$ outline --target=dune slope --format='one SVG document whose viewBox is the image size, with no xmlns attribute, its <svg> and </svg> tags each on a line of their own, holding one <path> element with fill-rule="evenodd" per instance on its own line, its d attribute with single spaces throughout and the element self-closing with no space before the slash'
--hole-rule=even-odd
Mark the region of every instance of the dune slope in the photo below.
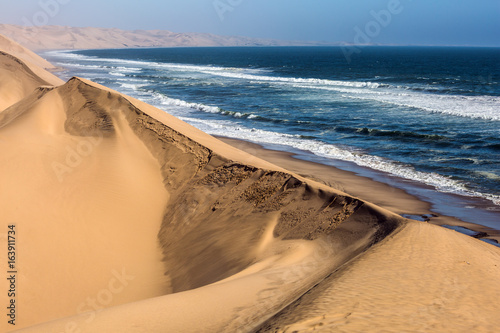
<svg viewBox="0 0 500 333">
<path fill-rule="evenodd" d="M 55 68 L 51 64 L 31 51 L 4 36 L 0 35 L 0 111 L 16 103 L 33 92 L 34 88 L 47 85 L 55 86 L 65 83 L 61 80 L 46 70 Z"/>
<path fill-rule="evenodd" d="M 34 91 L 37 87 L 50 84 L 38 76 L 27 66 L 19 59 L 9 54 L 0 51 L 0 111 L 16 103 Z"/>
<path fill-rule="evenodd" d="M 259 332 L 373 332 L 496 332 L 500 324 L 499 308 L 500 290 L 498 283 L 500 275 L 500 252 L 496 247 L 450 230 L 424 223 L 412 222 L 379 244 L 371 248 L 358 259 L 328 278 L 308 294 L 264 325 Z"/>
<path fill-rule="evenodd" d="M 113 113 L 113 99 L 107 107 L 110 113 L 98 108 L 79 93 L 65 94 L 66 85 L 60 88 L 42 87 L 18 103 L 0 113 L 0 180 L 2 184 L 0 198 L 5 205 L 0 214 L 2 223 L 16 224 L 20 235 L 18 240 L 19 274 L 18 285 L 23 287 L 16 300 L 22 305 L 24 315 L 20 319 L 19 326 L 29 325 L 93 309 L 88 297 L 99 297 L 98 307 L 120 304 L 132 300 L 161 295 L 169 289 L 164 280 L 160 250 L 156 240 L 168 194 L 163 185 L 158 163 L 149 151 L 126 124 L 126 119 L 117 111 Z M 80 128 L 77 136 L 73 127 L 77 121 L 67 109 L 81 113 L 81 121 L 88 122 L 91 126 Z M 98 122 L 100 114 L 115 125 L 108 128 L 91 122 Z M 118 276 L 134 276 L 134 281 L 110 282 Z M 98 293 L 104 290 L 122 290 L 120 293 Z M 98 112 L 95 118 L 91 110 Z"/>
<path fill-rule="evenodd" d="M 56 86 L 64 83 L 63 81 L 46 70 L 54 70 L 56 67 L 32 51 L 5 36 L 0 34 L 0 52 L 6 53 L 18 59 L 24 63 L 29 69 L 48 84 Z"/>
</svg>

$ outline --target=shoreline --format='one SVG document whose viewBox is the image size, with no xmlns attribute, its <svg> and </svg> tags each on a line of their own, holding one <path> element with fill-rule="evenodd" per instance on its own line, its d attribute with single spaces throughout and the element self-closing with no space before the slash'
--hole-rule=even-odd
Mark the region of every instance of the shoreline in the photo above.
<svg viewBox="0 0 500 333">
<path fill-rule="evenodd" d="M 482 235 L 479 239 L 489 239 L 500 243 L 500 230 L 477 223 L 467 222 L 455 217 L 433 211 L 432 203 L 409 193 L 405 190 L 354 172 L 343 170 L 334 166 L 297 158 L 295 153 L 266 148 L 259 144 L 240 139 L 221 136 L 214 136 L 218 139 L 239 149 L 305 177 L 327 185 L 389 210 L 404 217 L 441 226 L 449 226 L 469 229 Z"/>
</svg>

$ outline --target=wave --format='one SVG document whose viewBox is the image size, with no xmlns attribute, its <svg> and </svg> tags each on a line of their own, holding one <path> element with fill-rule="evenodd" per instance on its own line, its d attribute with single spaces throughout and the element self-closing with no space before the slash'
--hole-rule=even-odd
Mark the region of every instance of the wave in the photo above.
<svg viewBox="0 0 500 333">
<path fill-rule="evenodd" d="M 232 73 L 218 72 L 210 70 L 205 70 L 204 73 L 216 75 L 225 77 L 249 80 L 259 81 L 274 82 L 297 83 L 310 83 L 322 85 L 333 86 L 353 87 L 362 88 L 369 88 L 376 89 L 376 88 L 388 86 L 387 84 L 383 84 L 374 82 L 344 81 L 336 80 L 332 80 L 313 78 L 298 78 L 290 77 L 268 76 L 247 74 L 237 73 Z"/>
<path fill-rule="evenodd" d="M 259 117 L 255 115 L 250 113 L 244 113 L 226 110 L 222 108 L 215 106 L 211 106 L 199 103 L 188 102 L 183 100 L 179 99 L 172 98 L 160 93 L 153 91 L 149 91 L 152 97 L 152 102 L 158 107 L 167 106 L 171 107 L 172 106 L 192 109 L 198 111 L 216 114 L 228 115 L 237 118 L 243 118 L 254 119 Z"/>
<path fill-rule="evenodd" d="M 433 113 L 470 118 L 496 121 L 500 121 L 500 114 L 498 111 L 500 108 L 500 98 L 487 96 L 470 96 L 448 95 L 424 94 L 410 94 L 392 93 L 388 94 L 375 96 L 353 96 L 353 98 L 375 100 L 379 102 L 399 106 L 423 110 Z"/>
<path fill-rule="evenodd" d="M 266 73 L 270 71 L 263 68 L 248 68 L 226 67 L 211 65 L 199 65 L 176 63 L 169 63 L 150 61 L 133 60 L 114 58 L 102 58 L 71 53 L 68 51 L 64 50 L 62 51 L 50 51 L 45 54 L 62 58 L 68 58 L 73 61 L 86 62 L 94 62 L 120 64 L 130 66 L 130 65 L 140 67 L 140 69 L 144 68 L 178 70 L 176 71 L 199 72 L 210 71 L 215 72 L 246 72 L 258 74 L 259 73 Z"/>
<path fill-rule="evenodd" d="M 387 137 L 394 138 L 403 138 L 419 139 L 431 141 L 451 141 L 451 139 L 445 136 L 434 134 L 424 134 L 410 131 L 388 130 L 377 129 L 364 127 L 362 128 L 353 127 L 337 126 L 335 129 L 336 131 L 348 133 L 354 133 L 371 136 Z"/>
<path fill-rule="evenodd" d="M 200 111 L 212 113 L 222 113 L 224 109 L 214 106 L 204 105 L 204 104 L 188 102 L 180 99 L 171 98 L 160 93 L 152 91 L 151 93 L 153 98 L 157 102 L 154 104 L 159 104 L 165 106 L 176 106 L 188 108 Z"/>
<path fill-rule="evenodd" d="M 57 61 L 56 64 L 63 67 L 69 67 L 87 69 L 97 69 L 101 70 L 103 69 L 114 70 L 118 72 L 131 73 L 136 73 L 141 72 L 143 68 L 132 67 L 116 66 L 94 65 L 85 64 L 70 62 L 65 62 Z"/>
<path fill-rule="evenodd" d="M 295 85 L 296 88 L 316 89 L 325 90 L 343 93 L 341 96 L 347 100 L 355 99 L 369 101 L 374 101 L 383 104 L 416 109 L 432 113 L 449 115 L 477 119 L 500 121 L 500 114 L 498 111 L 500 108 L 500 98 L 492 96 L 471 96 L 449 95 L 422 93 L 392 89 L 380 90 L 352 89 L 307 85 Z"/>
<path fill-rule="evenodd" d="M 128 89 L 134 92 L 138 92 L 141 88 L 147 85 L 146 83 L 133 82 L 126 80 L 128 81 L 120 82 L 120 87 L 123 88 Z"/>
<path fill-rule="evenodd" d="M 125 77 L 127 75 L 121 72 L 115 71 L 114 71 L 110 71 L 109 74 L 115 76 Z"/>
<path fill-rule="evenodd" d="M 63 67 L 77 68 L 92 69 L 102 69 L 105 67 L 101 65 L 89 65 L 77 63 L 63 62 L 59 61 L 54 63 L 57 65 Z"/>
<path fill-rule="evenodd" d="M 350 94 L 342 96 L 347 98 L 354 99 L 371 100 L 376 102 L 398 106 L 418 109 L 433 113 L 487 120 L 500 121 L 500 98 L 492 96 L 467 96 L 438 93 L 432 93 L 422 88 L 424 91 L 408 91 L 415 88 L 405 87 L 402 89 L 392 85 L 374 82 L 328 80 L 312 78 L 293 78 L 257 75 L 237 73 L 227 73 L 211 71 L 203 71 L 204 73 L 233 78 L 278 84 L 290 84 L 294 88 L 317 89 L 333 91 Z"/>
<path fill-rule="evenodd" d="M 500 121 L 500 98 L 491 96 L 464 96 L 458 95 L 436 94 L 425 92 L 414 92 L 395 88 L 389 85 L 372 82 L 340 81 L 309 78 L 288 78 L 238 73 L 226 73 L 210 70 L 211 71 L 204 70 L 203 73 L 226 77 L 278 84 L 287 84 L 294 88 L 309 89 L 320 89 L 344 93 L 343 98 L 352 99 L 369 100 L 384 104 L 388 104 L 400 107 L 405 107 L 423 110 L 427 112 L 478 119 Z"/>
</svg>

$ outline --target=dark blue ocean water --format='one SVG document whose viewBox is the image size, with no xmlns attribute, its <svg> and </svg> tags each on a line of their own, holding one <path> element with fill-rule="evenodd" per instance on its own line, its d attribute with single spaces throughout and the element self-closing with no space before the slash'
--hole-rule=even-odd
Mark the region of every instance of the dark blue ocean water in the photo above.
<svg viewBox="0 0 500 333">
<path fill-rule="evenodd" d="M 191 48 L 52 51 L 43 55 L 66 70 L 60 74 L 65 80 L 74 75 L 87 78 L 154 105 L 211 134 L 234 137 L 290 151 L 308 151 L 302 157 L 349 168 L 364 167 L 383 172 L 381 177 L 400 184 L 412 183 L 426 185 L 436 193 L 454 193 L 465 200 L 447 209 L 464 220 L 487 219 L 490 226 L 500 222 L 500 48 L 365 47 L 348 62 L 340 47 L 269 47 L 265 48 Z M 452 200 L 443 195 L 434 206 L 445 205 Z M 481 198 L 478 204 L 469 198 Z M 479 214 L 473 209 L 482 209 L 484 214 Z"/>
</svg>

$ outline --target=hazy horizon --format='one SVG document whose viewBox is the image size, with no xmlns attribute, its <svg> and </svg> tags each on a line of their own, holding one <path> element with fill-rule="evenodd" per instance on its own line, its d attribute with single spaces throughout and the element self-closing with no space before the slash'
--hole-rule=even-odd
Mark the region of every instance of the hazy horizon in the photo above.
<svg viewBox="0 0 500 333">
<path fill-rule="evenodd" d="M 370 3 L 343 0 L 337 1 L 320 0 L 309 3 L 299 0 L 277 1 L 251 0 L 176 0 L 164 1 L 154 0 L 141 2 L 111 0 L 106 2 L 91 0 L 84 3 L 71 0 L 27 0 L 20 3 L 12 3 L 0 12 L 0 22 L 25 26 L 57 25 L 79 27 L 116 28 L 126 30 L 167 30 L 177 32 L 192 32 L 209 33 L 226 36 L 241 36 L 271 39 L 322 42 L 331 44 L 344 43 L 352 44 L 446 46 L 470 46 L 499 47 L 500 15 L 500 1 L 484 0 L 479 3 L 465 0 L 424 0 L 419 2 L 410 0 L 377 0 Z"/>
</svg>

